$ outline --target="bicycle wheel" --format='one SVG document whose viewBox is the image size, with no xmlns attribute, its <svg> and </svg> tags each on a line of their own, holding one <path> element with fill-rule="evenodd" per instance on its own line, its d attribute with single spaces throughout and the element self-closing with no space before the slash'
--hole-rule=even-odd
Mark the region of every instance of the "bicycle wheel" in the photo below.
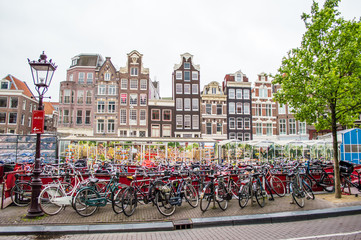
<svg viewBox="0 0 361 240">
<path fill-rule="evenodd" d="M 305 192 L 305 196 L 307 200 L 314 200 L 315 198 L 314 194 L 311 187 L 307 184 L 308 183 L 303 182 L 303 191 Z"/>
<path fill-rule="evenodd" d="M 324 174 L 322 178 L 321 176 L 321 182 L 323 189 L 327 192 L 334 192 L 335 188 L 334 183 L 334 178 L 328 175 L 329 174 Z"/>
<path fill-rule="evenodd" d="M 281 179 L 275 176 L 272 176 L 270 179 L 270 185 L 273 191 L 280 197 L 281 197 L 285 196 L 286 190 L 284 184 Z"/>
<path fill-rule="evenodd" d="M 115 190 L 112 201 L 112 208 L 115 213 L 119 214 L 123 212 L 122 205 L 122 198 L 125 190 L 127 186 L 128 185 L 122 184 L 121 185 L 120 184 L 116 190 Z"/>
<path fill-rule="evenodd" d="M 77 213 L 82 216 L 86 217 L 87 216 L 91 216 L 97 210 L 98 206 L 94 204 L 91 204 L 90 201 L 96 198 L 99 198 L 99 194 L 93 189 L 89 187 L 87 187 L 78 191 L 75 197 L 74 202 L 74 207 Z"/>
<path fill-rule="evenodd" d="M 246 185 L 242 185 L 240 188 L 240 191 L 238 197 L 239 206 L 242 208 L 244 208 L 247 204 L 250 197 L 249 190 L 249 186 L 247 183 Z"/>
<path fill-rule="evenodd" d="M 50 186 L 45 188 L 41 191 L 41 192 L 39 196 L 39 201 L 40 207 L 45 214 L 50 215 L 55 215 L 61 211 L 64 207 L 64 206 L 61 202 L 57 202 L 56 200 L 65 196 L 65 194 L 58 187 L 54 186 Z"/>
<path fill-rule="evenodd" d="M 12 201 L 18 206 L 22 206 L 21 207 L 29 205 L 31 200 L 31 195 L 32 189 L 29 183 L 18 183 L 11 189 L 11 193 L 10 191 Z"/>
<path fill-rule="evenodd" d="M 346 194 L 347 195 L 351 195 L 351 186 L 352 188 L 351 184 L 348 179 L 346 179 L 347 177 L 346 176 L 342 176 L 341 181 L 341 189 L 342 193 Z"/>
<path fill-rule="evenodd" d="M 294 201 L 299 207 L 303 208 L 305 203 L 305 195 L 303 191 L 299 186 L 292 183 L 291 182 L 291 186 L 290 184 L 292 191 L 292 197 Z"/>
<path fill-rule="evenodd" d="M 212 189 L 213 185 L 213 184 L 210 183 L 206 185 L 201 194 L 200 199 L 200 208 L 204 213 L 207 210 L 210 204 L 210 203 L 214 196 L 214 193 Z"/>
<path fill-rule="evenodd" d="M 216 200 L 220 208 L 224 211 L 226 210 L 228 206 L 228 202 L 227 198 L 228 192 L 224 184 L 220 184 L 219 186 L 218 184 L 218 198 L 217 196 Z"/>
<path fill-rule="evenodd" d="M 137 206 L 137 200 L 135 192 L 135 190 L 133 187 L 129 187 L 125 189 L 123 194 L 122 195 L 122 199 L 121 204 L 123 212 L 126 216 L 130 217 L 134 212 Z"/>
<path fill-rule="evenodd" d="M 194 208 L 198 206 L 199 200 L 198 194 L 195 188 L 190 184 L 185 184 L 184 189 L 184 196 L 186 200 L 189 204 L 190 206 Z"/>
<path fill-rule="evenodd" d="M 255 184 L 254 189 L 254 194 L 257 202 L 260 207 L 264 207 L 265 205 L 265 200 L 267 196 L 266 195 L 265 190 L 264 192 L 263 188 L 260 183 L 260 180 L 258 179 Z"/>
<path fill-rule="evenodd" d="M 175 194 L 174 191 L 171 190 L 170 192 L 159 191 L 158 190 L 156 194 L 155 201 L 157 208 L 160 213 L 165 216 L 170 216 L 175 212 L 176 206 L 173 204 L 171 204 L 170 200 L 175 198 Z"/>
</svg>

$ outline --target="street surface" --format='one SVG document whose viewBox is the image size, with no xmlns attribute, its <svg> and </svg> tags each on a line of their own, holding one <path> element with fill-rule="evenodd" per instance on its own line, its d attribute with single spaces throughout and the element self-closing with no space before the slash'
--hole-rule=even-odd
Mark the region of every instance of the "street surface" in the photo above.
<svg viewBox="0 0 361 240">
<path fill-rule="evenodd" d="M 0 236 L 0 239 L 14 239 L 18 240 L 29 239 L 71 239 L 82 240 L 119 239 L 123 240 L 128 239 L 167 240 L 180 240 L 197 239 L 201 240 L 205 239 L 209 240 L 228 239 L 245 239 L 249 240 L 254 239 L 293 239 L 297 240 L 308 239 L 341 239 L 345 240 L 352 239 L 361 239 L 361 215 L 354 215 L 352 216 L 347 216 L 323 219 L 316 220 L 302 221 L 283 223 L 234 226 L 201 228 L 160 232 L 126 233 L 96 234 L 67 235 L 59 236 Z"/>
</svg>

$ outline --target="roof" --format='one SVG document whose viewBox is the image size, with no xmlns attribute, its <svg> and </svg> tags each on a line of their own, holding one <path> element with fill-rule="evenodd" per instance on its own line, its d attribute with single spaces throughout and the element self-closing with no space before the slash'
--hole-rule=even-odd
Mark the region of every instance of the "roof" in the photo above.
<svg viewBox="0 0 361 240">
<path fill-rule="evenodd" d="M 79 66 L 93 66 L 95 67 L 103 64 L 104 61 L 101 55 L 97 54 L 80 54 L 76 56 L 71 59 L 77 59 L 76 63 L 75 65 L 71 65 L 70 67 Z"/>
<path fill-rule="evenodd" d="M 11 90 L 23 90 L 23 94 L 31 98 L 31 97 L 35 97 L 34 96 L 30 89 L 26 83 L 27 82 L 22 81 L 15 77 L 9 74 L 3 79 L 5 79 L 9 80 L 12 84 L 11 85 Z"/>
<path fill-rule="evenodd" d="M 44 106 L 44 110 L 46 115 L 52 115 L 55 109 L 53 106 L 51 102 L 43 102 Z"/>
</svg>

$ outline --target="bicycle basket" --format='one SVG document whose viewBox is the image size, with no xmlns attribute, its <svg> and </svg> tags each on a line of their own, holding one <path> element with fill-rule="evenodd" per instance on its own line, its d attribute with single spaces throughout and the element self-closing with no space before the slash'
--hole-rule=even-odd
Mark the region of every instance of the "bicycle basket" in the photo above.
<svg viewBox="0 0 361 240">
<path fill-rule="evenodd" d="M 354 171 L 354 167 L 353 164 L 345 161 L 340 161 L 340 173 L 344 174 L 345 175 L 352 175 L 350 174 Z"/>
</svg>

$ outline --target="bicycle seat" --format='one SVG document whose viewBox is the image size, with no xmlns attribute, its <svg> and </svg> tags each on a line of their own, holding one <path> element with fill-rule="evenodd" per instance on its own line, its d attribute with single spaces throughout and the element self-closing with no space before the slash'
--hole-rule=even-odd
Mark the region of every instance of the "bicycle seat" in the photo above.
<svg viewBox="0 0 361 240">
<path fill-rule="evenodd" d="M 89 178 L 89 182 L 92 184 L 94 184 L 98 182 L 100 180 L 97 178 Z"/>
</svg>

